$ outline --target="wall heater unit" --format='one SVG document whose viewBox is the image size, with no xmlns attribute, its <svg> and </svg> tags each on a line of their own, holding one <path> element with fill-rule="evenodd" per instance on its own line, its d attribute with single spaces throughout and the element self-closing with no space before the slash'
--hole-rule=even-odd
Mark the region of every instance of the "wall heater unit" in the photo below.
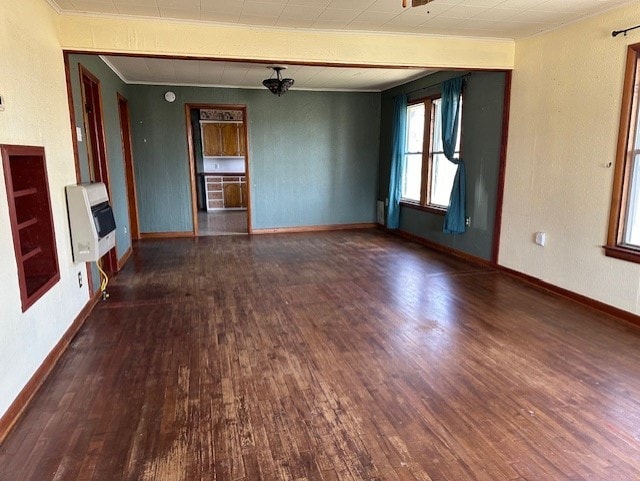
<svg viewBox="0 0 640 481">
<path fill-rule="evenodd" d="M 111 249 L 115 246 L 115 233 L 116 227 L 113 212 L 109 202 L 106 186 L 102 183 L 92 183 L 66 186 L 67 203 L 72 242 L 73 257 L 75 262 L 88 262 L 97 261 Z"/>
</svg>

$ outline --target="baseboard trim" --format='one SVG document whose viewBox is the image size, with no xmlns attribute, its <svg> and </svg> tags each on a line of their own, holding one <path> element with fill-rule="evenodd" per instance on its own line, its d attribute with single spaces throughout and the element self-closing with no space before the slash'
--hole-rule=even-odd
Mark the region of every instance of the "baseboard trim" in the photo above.
<svg viewBox="0 0 640 481">
<path fill-rule="evenodd" d="M 119 260 L 118 258 L 117 265 L 117 270 L 120 271 L 124 266 L 132 254 L 133 250 L 132 246 L 131 245 Z"/>
<path fill-rule="evenodd" d="M 316 232 L 323 231 L 355 230 L 356 229 L 369 229 L 374 228 L 378 225 L 375 223 L 357 223 L 353 224 L 335 224 L 323 225 L 305 226 L 287 227 L 275 228 L 253 229 L 252 234 L 268 234 L 291 233 Z"/>
<path fill-rule="evenodd" d="M 21 417 L 29 404 L 68 347 L 75 336 L 84 324 L 89 315 L 101 297 L 101 293 L 98 290 L 89 300 L 82 309 L 59 341 L 46 357 L 42 363 L 21 391 L 5 413 L 0 419 L 0 446 Z"/>
<path fill-rule="evenodd" d="M 151 239 L 177 238 L 195 237 L 193 231 L 175 231 L 173 232 L 152 232 L 140 233 L 140 240 Z"/>
<path fill-rule="evenodd" d="M 552 284 L 527 274 L 502 266 L 497 266 L 498 270 L 543 290 L 578 303 L 590 308 L 625 321 L 640 327 L 640 316 L 589 297 Z"/>
<path fill-rule="evenodd" d="M 481 267 L 495 267 L 494 264 L 489 261 L 473 255 L 445 246 L 439 244 L 419 236 L 405 231 L 397 230 L 389 230 L 385 228 L 381 228 L 391 234 L 419 244 L 420 244 L 438 252 L 458 258 Z"/>
<path fill-rule="evenodd" d="M 640 316 L 589 297 L 552 284 L 527 274 L 491 262 L 433 242 L 413 234 L 404 231 L 396 230 L 390 230 L 381 225 L 377 225 L 380 229 L 388 233 L 417 243 L 445 254 L 460 258 L 474 264 L 484 267 L 493 268 L 497 270 L 520 280 L 535 287 L 572 301 L 602 313 L 608 315 L 637 326 L 640 326 Z"/>
</svg>

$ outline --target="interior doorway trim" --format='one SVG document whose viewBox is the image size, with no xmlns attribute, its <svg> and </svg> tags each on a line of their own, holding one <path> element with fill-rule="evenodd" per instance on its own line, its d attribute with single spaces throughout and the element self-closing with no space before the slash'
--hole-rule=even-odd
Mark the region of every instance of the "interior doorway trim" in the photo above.
<svg viewBox="0 0 640 481">
<path fill-rule="evenodd" d="M 185 106 L 185 112 L 187 128 L 187 141 L 188 155 L 190 167 L 191 197 L 193 228 L 193 235 L 198 237 L 198 216 L 196 178 L 196 165 L 194 154 L 193 125 L 191 119 L 191 111 L 194 109 L 214 109 L 239 110 L 243 111 L 244 127 L 245 163 L 245 175 L 247 202 L 247 232 L 250 236 L 253 232 L 251 218 L 252 205 L 251 198 L 250 161 L 248 137 L 248 128 L 249 124 L 247 114 L 247 109 L 246 105 L 229 104 L 211 104 L 187 103 Z"/>
<path fill-rule="evenodd" d="M 137 203 L 137 196 L 135 180 L 135 172 L 133 159 L 129 105 L 127 99 L 117 91 L 117 98 L 122 146 L 127 194 L 128 209 L 129 213 L 130 234 L 132 239 L 140 239 L 139 221 Z"/>
<path fill-rule="evenodd" d="M 109 198 L 113 199 L 110 182 L 109 168 L 107 156 L 106 140 L 101 87 L 100 80 L 81 64 L 79 64 L 80 86 L 82 104 L 83 120 L 85 130 L 89 172 L 91 182 L 103 182 L 107 189 Z M 106 260 L 105 267 L 108 272 L 112 273 L 117 272 L 117 261 L 116 246 L 105 255 Z"/>
</svg>

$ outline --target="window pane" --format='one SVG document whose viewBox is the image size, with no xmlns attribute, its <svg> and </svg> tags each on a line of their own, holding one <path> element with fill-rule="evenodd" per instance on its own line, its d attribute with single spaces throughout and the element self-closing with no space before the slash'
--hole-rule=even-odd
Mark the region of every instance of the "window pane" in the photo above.
<svg viewBox="0 0 640 481">
<path fill-rule="evenodd" d="M 409 154 L 405 156 L 405 170 L 403 179 L 402 198 L 416 201 L 420 201 L 421 174 L 422 168 L 422 154 Z"/>
<path fill-rule="evenodd" d="M 444 154 L 434 154 L 433 158 L 432 177 L 430 199 L 432 205 L 447 207 L 449 204 L 450 196 L 454 178 L 457 170 L 457 166 L 448 160 Z"/>
<path fill-rule="evenodd" d="M 637 152 L 634 157 L 631 175 L 631 179 L 629 196 L 627 208 L 627 216 L 625 226 L 625 235 L 624 240 L 625 244 L 636 246 L 640 247 L 640 165 L 640 156 Z"/>
<path fill-rule="evenodd" d="M 441 113 L 441 99 L 433 100 L 431 142 L 432 148 L 430 153 L 432 158 L 430 198 L 430 205 L 434 205 L 440 207 L 448 207 L 454 178 L 457 170 L 457 166 L 446 158 L 443 152 Z M 459 153 L 461 138 L 461 106 L 458 118 L 458 135 L 455 155 L 459 157 Z"/>
<path fill-rule="evenodd" d="M 406 153 L 422 153 L 423 149 L 424 125 L 425 117 L 424 119 L 425 108 L 424 103 L 413 105 L 409 105 L 407 112 L 407 136 Z"/>
<path fill-rule="evenodd" d="M 433 116 L 432 139 L 432 152 L 443 152 L 441 117 L 441 98 L 433 100 Z M 456 146 L 455 148 L 456 156 L 459 154 L 461 142 L 461 130 L 462 98 L 460 104 L 460 110 L 458 116 L 458 125 Z"/>
<path fill-rule="evenodd" d="M 432 137 L 431 152 L 443 152 L 442 136 L 441 115 L 441 99 L 437 99 L 433 101 L 432 114 Z"/>
</svg>

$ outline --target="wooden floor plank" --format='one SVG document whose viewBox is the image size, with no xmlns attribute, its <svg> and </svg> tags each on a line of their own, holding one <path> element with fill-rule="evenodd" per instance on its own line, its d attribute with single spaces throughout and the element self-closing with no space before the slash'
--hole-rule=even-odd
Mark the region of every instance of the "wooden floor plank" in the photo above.
<svg viewBox="0 0 640 481">
<path fill-rule="evenodd" d="M 477 267 L 375 231 L 152 240 L 139 243 L 126 267 L 110 284 L 111 299 L 98 305 L 0 450 L 0 481 L 196 481 L 348 481 L 435 481 L 640 480 L 640 330 L 486 268 Z"/>
</svg>

